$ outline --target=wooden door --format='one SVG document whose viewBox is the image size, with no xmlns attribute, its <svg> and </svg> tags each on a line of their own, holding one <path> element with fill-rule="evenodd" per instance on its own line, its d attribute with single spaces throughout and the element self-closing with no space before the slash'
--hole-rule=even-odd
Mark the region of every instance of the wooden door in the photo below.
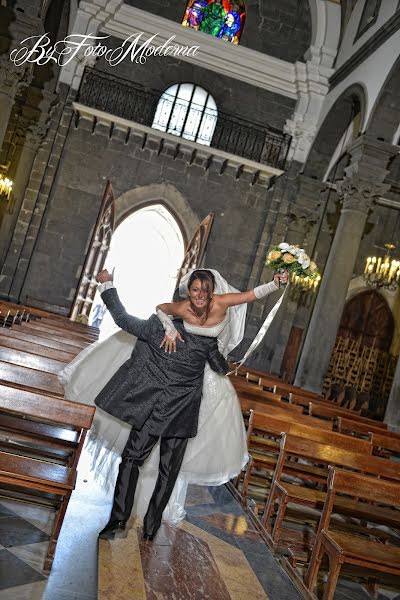
<svg viewBox="0 0 400 600">
<path fill-rule="evenodd" d="M 114 196 L 111 183 L 108 180 L 103 196 L 98 218 L 96 223 L 87 254 L 78 289 L 70 316 L 71 320 L 76 320 L 79 316 L 79 320 L 85 321 L 88 319 L 93 302 L 97 287 L 96 276 L 102 269 L 110 246 L 111 240 L 115 225 L 115 207 Z"/>
<path fill-rule="evenodd" d="M 184 258 L 181 266 L 179 270 L 176 286 L 178 289 L 181 278 L 189 271 L 199 267 L 203 258 L 213 222 L 214 218 L 214 213 L 210 213 L 199 225 L 194 234 L 186 249 Z"/>
</svg>

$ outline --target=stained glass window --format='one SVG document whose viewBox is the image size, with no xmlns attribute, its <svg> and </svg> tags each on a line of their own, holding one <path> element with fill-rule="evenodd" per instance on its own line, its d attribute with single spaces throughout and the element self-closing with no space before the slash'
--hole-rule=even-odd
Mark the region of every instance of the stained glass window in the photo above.
<svg viewBox="0 0 400 600">
<path fill-rule="evenodd" d="M 163 93 L 158 103 L 152 126 L 154 128 L 205 145 L 210 145 L 215 128 L 218 114 L 215 102 L 211 95 L 204 89 L 191 83 L 179 83 L 172 86 Z"/>
<path fill-rule="evenodd" d="M 186 9 L 182 25 L 207 33 L 223 40 L 238 45 L 242 31 L 246 14 L 243 0 L 233 0 L 232 2 L 228 0 L 189 0 Z"/>
</svg>

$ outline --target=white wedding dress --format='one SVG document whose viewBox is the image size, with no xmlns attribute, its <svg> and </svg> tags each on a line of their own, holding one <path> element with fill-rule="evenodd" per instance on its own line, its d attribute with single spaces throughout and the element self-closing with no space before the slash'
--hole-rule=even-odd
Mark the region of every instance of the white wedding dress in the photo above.
<svg viewBox="0 0 400 600">
<path fill-rule="evenodd" d="M 205 369 L 202 398 L 200 409 L 197 435 L 189 440 L 179 475 L 169 502 L 163 514 L 163 520 L 173 524 L 177 523 L 185 517 L 184 505 L 188 483 L 193 483 L 201 485 L 221 485 L 239 474 L 248 461 L 246 434 L 238 397 L 229 378 L 216 373 L 207 364 Z M 117 370 L 130 356 L 136 341 L 135 337 L 123 331 L 119 331 L 106 339 L 93 344 L 81 352 L 60 374 L 60 379 L 64 386 L 66 399 L 92 404 L 97 395 Z M 97 408 L 93 424 L 88 436 L 86 447 L 91 457 L 92 469 L 96 478 L 105 486 L 114 486 L 118 470 L 119 458 L 129 435 L 131 427 Z M 220 351 L 226 356 L 243 338 L 246 305 L 229 308 L 225 321 L 213 327 L 200 327 L 184 322 L 185 329 L 190 333 L 217 337 Z M 132 515 L 144 517 L 158 474 L 159 445 L 158 443 L 141 469 Z M 223 280 L 217 271 L 213 273 L 218 276 L 216 293 L 236 291 Z"/>
</svg>

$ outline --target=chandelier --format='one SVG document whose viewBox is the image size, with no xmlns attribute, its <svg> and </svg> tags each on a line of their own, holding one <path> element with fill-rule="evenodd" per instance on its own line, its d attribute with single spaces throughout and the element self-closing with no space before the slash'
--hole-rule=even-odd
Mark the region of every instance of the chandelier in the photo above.
<svg viewBox="0 0 400 600">
<path fill-rule="evenodd" d="M 310 291 L 315 292 L 319 284 L 321 279 L 321 275 L 317 275 L 314 277 L 304 276 L 293 273 L 290 280 L 292 285 L 296 286 L 300 291 L 308 292 Z"/>
<path fill-rule="evenodd" d="M 390 255 L 395 248 L 395 244 L 385 244 L 387 251 L 386 255 L 382 258 L 373 256 L 366 259 L 366 263 L 364 271 L 364 279 L 367 285 L 378 288 L 385 288 L 392 291 L 396 289 L 400 282 L 400 260 L 392 259 Z"/>
<path fill-rule="evenodd" d="M 13 183 L 9 178 L 4 176 L 5 175 L 0 174 L 0 201 L 9 201 L 11 195 Z"/>
</svg>

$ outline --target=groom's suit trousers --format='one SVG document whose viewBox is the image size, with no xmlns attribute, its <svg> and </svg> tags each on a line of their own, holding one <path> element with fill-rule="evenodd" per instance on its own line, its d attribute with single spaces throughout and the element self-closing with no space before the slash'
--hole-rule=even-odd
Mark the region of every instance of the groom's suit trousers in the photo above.
<svg viewBox="0 0 400 600">
<path fill-rule="evenodd" d="M 141 430 L 132 430 L 122 454 L 122 460 L 119 467 L 119 472 L 115 489 L 113 506 L 110 520 L 121 521 L 127 521 L 131 513 L 134 501 L 134 497 L 139 475 L 139 468 L 149 456 L 159 437 L 151 433 L 150 427 L 145 423 Z M 155 535 L 161 523 L 162 514 L 167 504 L 172 492 L 180 469 L 186 448 L 188 438 L 161 437 L 160 444 L 160 451 L 159 472 L 154 491 L 150 500 L 147 512 L 144 519 L 144 531 L 149 535 Z"/>
</svg>

